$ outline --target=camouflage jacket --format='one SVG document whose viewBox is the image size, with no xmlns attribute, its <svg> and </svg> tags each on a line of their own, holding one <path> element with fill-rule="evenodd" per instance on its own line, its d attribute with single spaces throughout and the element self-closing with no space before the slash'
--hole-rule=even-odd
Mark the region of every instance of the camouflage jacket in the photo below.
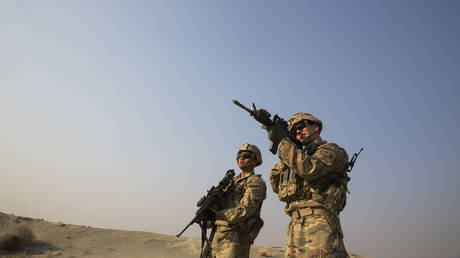
<svg viewBox="0 0 460 258">
<path fill-rule="evenodd" d="M 328 143 L 322 139 L 318 139 L 309 146 L 310 148 L 301 149 L 289 138 L 285 138 L 280 142 L 278 154 L 281 160 L 270 169 L 270 181 L 273 191 L 278 194 L 280 200 L 286 202 L 286 212 L 289 214 L 294 209 L 305 207 L 322 207 L 337 214 L 342 210 L 345 205 L 348 179 L 345 170 L 348 160 L 348 156 L 344 149 L 333 143 Z"/>
<path fill-rule="evenodd" d="M 266 186 L 265 182 L 260 175 L 251 174 L 242 178 L 241 174 L 233 178 L 233 182 L 226 190 L 225 199 L 220 203 L 223 209 L 216 211 L 216 225 L 227 226 L 240 223 L 254 216 L 259 216 L 263 200 L 266 198 Z"/>
</svg>

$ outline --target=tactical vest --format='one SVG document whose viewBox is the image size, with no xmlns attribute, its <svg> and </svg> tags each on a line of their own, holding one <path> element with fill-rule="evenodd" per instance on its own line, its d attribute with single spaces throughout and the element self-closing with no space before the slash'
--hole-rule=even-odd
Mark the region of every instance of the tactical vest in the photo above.
<svg viewBox="0 0 460 258">
<path fill-rule="evenodd" d="M 322 207 L 337 214 L 343 210 L 346 204 L 347 194 L 348 190 L 347 185 L 350 178 L 348 176 L 344 168 L 343 172 L 333 174 L 314 181 L 304 179 L 299 176 L 294 169 L 289 168 L 284 162 L 279 176 L 278 191 L 278 199 L 287 203 L 290 208 L 315 207 Z M 290 204 L 297 206 L 298 207 L 290 207 Z"/>
</svg>

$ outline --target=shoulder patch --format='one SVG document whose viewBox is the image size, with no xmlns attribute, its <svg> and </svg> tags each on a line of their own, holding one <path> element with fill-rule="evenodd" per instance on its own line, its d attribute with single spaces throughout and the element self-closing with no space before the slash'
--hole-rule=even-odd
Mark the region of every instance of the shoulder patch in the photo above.
<svg viewBox="0 0 460 258">
<path fill-rule="evenodd" d="M 344 162 L 345 165 L 347 163 L 348 157 L 345 150 L 336 144 L 334 143 L 325 143 L 327 144 L 320 145 L 317 152 L 316 157 L 317 158 L 327 165 L 331 167 L 334 163 L 336 167 L 342 167 Z"/>
<path fill-rule="evenodd" d="M 330 159 L 332 156 L 332 154 L 330 150 L 321 149 L 320 148 L 319 153 L 322 157 Z"/>
<path fill-rule="evenodd" d="M 261 175 L 254 175 L 249 178 L 247 186 L 250 187 L 265 187 L 265 182 L 261 177 Z"/>
<path fill-rule="evenodd" d="M 313 156 L 324 163 L 328 166 L 330 166 L 335 162 L 337 154 L 338 148 L 339 147 L 335 144 L 331 143 L 325 143 L 327 144 L 320 145 L 317 150 Z"/>
</svg>

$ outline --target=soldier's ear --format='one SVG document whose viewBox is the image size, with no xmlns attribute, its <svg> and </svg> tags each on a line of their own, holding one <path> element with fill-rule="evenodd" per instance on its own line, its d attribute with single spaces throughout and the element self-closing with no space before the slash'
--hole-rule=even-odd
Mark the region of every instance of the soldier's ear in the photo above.
<svg viewBox="0 0 460 258">
<path fill-rule="evenodd" d="M 315 132 L 319 132 L 319 126 L 317 124 L 313 124 L 313 129 Z"/>
</svg>

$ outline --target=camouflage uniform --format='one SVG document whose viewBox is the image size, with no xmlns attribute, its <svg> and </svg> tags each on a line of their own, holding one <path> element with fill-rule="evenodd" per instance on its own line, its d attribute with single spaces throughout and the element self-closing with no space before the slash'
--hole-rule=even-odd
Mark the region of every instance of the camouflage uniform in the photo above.
<svg viewBox="0 0 460 258">
<path fill-rule="evenodd" d="M 285 212 L 292 217 L 287 230 L 286 243 L 286 257 L 349 257 L 343 243 L 343 235 L 340 224 L 339 213 L 343 210 L 346 200 L 348 177 L 345 170 L 347 165 L 348 157 L 344 149 L 333 143 L 328 143 L 319 137 L 302 149 L 287 136 L 279 144 L 279 154 L 280 162 L 274 165 L 270 171 L 270 181 L 273 191 L 278 194 L 279 199 L 286 203 Z M 288 122 L 288 129 L 291 130 L 293 124 L 312 115 L 305 113 L 297 113 Z M 323 124 L 318 120 L 320 124 L 320 132 Z"/>
<path fill-rule="evenodd" d="M 228 258 L 232 257 L 239 258 L 249 257 L 250 247 L 261 228 L 263 224 L 260 214 L 262 203 L 266 196 L 266 185 L 264 180 L 258 175 L 253 173 L 243 177 L 241 174 L 235 177 L 232 184 L 226 190 L 225 199 L 221 201 L 222 210 L 216 211 L 216 223 L 217 229 L 212 244 L 212 257 L 221 258 L 223 257 Z M 259 157 L 259 164 L 263 161 Z M 260 150 L 257 156 L 260 157 Z"/>
</svg>

